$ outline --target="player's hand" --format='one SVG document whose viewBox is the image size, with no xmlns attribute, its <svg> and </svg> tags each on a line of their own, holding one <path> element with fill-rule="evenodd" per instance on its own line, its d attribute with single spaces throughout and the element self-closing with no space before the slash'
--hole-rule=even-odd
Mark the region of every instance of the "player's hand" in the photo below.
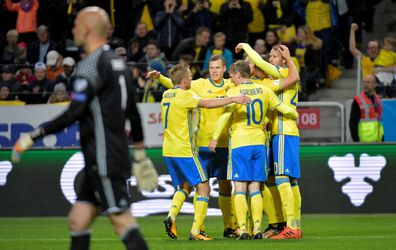
<svg viewBox="0 0 396 250">
<path fill-rule="evenodd" d="M 247 97 L 249 96 L 241 95 L 237 95 L 239 96 L 235 96 L 234 99 L 234 103 L 243 104 L 251 103 L 252 102 L 251 98 Z"/>
<path fill-rule="evenodd" d="M 351 30 L 356 31 L 360 28 L 359 27 L 356 23 L 352 23 L 351 26 Z"/>
<path fill-rule="evenodd" d="M 240 53 L 243 48 L 243 46 L 247 43 L 239 43 L 235 48 L 235 52 L 238 53 Z"/>
<path fill-rule="evenodd" d="M 287 46 L 283 45 L 280 45 L 277 50 L 282 56 L 282 57 L 287 59 L 290 58 L 290 52 Z"/>
<path fill-rule="evenodd" d="M 151 70 L 153 71 L 148 72 L 146 76 L 147 79 L 158 79 L 160 76 L 160 72 L 155 70 Z"/>
<path fill-rule="evenodd" d="M 210 145 L 209 143 L 208 147 L 210 150 L 211 151 L 215 153 L 216 152 L 215 150 L 217 146 L 217 140 L 213 139 L 210 141 Z"/>
<path fill-rule="evenodd" d="M 29 148 L 34 144 L 34 142 L 30 134 L 22 134 L 13 147 L 11 158 L 11 161 L 14 162 L 19 162 L 22 153 Z"/>
<path fill-rule="evenodd" d="M 138 189 L 141 191 L 154 191 L 158 186 L 158 174 L 151 160 L 147 157 L 144 149 L 135 149 L 134 152 L 134 161 L 132 167 L 132 173 L 135 177 L 137 182 Z"/>
</svg>

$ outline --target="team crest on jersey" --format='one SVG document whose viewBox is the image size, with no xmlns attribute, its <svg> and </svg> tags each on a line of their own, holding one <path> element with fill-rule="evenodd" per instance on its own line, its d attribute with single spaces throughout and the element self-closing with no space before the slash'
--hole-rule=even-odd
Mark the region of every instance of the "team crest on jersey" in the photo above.
<svg viewBox="0 0 396 250">
<path fill-rule="evenodd" d="M 125 69 L 125 64 L 123 60 L 121 59 L 114 59 L 112 60 L 111 61 L 111 65 L 113 69 L 113 70 L 117 71 L 121 71 Z"/>
</svg>

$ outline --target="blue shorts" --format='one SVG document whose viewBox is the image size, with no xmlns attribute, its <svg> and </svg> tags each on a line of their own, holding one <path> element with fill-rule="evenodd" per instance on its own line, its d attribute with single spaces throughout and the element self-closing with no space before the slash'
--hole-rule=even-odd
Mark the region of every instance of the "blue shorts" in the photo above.
<svg viewBox="0 0 396 250">
<path fill-rule="evenodd" d="M 272 152 L 271 157 L 271 171 L 275 176 L 284 175 L 295 178 L 300 178 L 301 175 L 300 172 L 300 137 L 296 136 L 284 135 L 274 135 L 272 141 L 271 148 Z"/>
<path fill-rule="evenodd" d="M 183 183 L 187 181 L 191 186 L 195 186 L 200 183 L 204 182 L 208 180 L 207 175 L 202 166 L 202 163 L 199 157 L 164 157 L 165 162 L 169 173 L 171 177 L 173 185 L 176 187 Z"/>
<path fill-rule="evenodd" d="M 199 147 L 199 156 L 203 164 L 203 166 L 209 178 L 214 177 L 218 179 L 223 180 L 227 179 L 227 172 L 228 156 L 228 152 L 229 152 L 228 148 L 218 148 L 216 149 L 216 153 L 211 152 L 208 147 Z"/>
<path fill-rule="evenodd" d="M 255 145 L 251 146 L 245 146 L 236 148 L 231 150 L 231 157 L 232 161 L 228 168 L 228 179 L 236 181 L 249 181 L 264 182 L 267 180 L 266 169 L 266 159 L 267 151 L 265 145 Z"/>
</svg>

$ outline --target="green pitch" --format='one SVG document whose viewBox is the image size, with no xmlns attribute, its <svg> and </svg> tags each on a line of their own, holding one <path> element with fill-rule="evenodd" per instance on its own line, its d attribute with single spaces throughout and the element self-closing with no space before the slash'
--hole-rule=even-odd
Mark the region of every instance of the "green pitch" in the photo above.
<svg viewBox="0 0 396 250">
<path fill-rule="evenodd" d="M 139 218 L 139 223 L 151 249 L 228 249 L 248 250 L 257 249 L 270 249 L 274 250 L 281 249 L 334 249 L 338 250 L 357 249 L 396 249 L 396 214 L 350 214 L 346 215 L 303 215 L 303 239 L 276 241 L 267 240 L 253 241 L 238 241 L 230 239 L 222 239 L 222 233 L 223 227 L 221 217 L 208 217 L 205 224 L 208 234 L 216 239 L 210 242 L 192 242 L 187 240 L 193 216 L 179 216 L 177 224 L 179 233 L 179 240 L 168 239 L 164 231 L 162 222 L 165 216 L 153 216 L 146 218 Z M 0 218 L 0 250 L 19 249 L 68 249 L 69 243 L 67 224 L 67 219 L 63 217 L 42 217 L 38 218 Z M 110 224 L 105 217 L 101 217 L 94 222 L 91 249 L 124 249 L 118 238 L 112 230 Z"/>
</svg>

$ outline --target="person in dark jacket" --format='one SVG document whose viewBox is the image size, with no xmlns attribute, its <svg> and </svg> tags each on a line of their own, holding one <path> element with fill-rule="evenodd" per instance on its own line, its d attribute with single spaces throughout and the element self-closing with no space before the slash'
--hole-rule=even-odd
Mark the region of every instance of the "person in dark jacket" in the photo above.
<svg viewBox="0 0 396 250">
<path fill-rule="evenodd" d="M 54 50 L 59 52 L 59 48 L 57 43 L 54 41 L 50 39 L 50 34 L 48 28 L 44 25 L 42 25 L 37 28 L 37 34 L 38 40 L 31 43 L 28 48 L 27 52 L 27 56 L 26 60 L 31 64 L 34 64 L 38 62 L 46 62 L 46 56 L 49 51 Z"/>
</svg>

